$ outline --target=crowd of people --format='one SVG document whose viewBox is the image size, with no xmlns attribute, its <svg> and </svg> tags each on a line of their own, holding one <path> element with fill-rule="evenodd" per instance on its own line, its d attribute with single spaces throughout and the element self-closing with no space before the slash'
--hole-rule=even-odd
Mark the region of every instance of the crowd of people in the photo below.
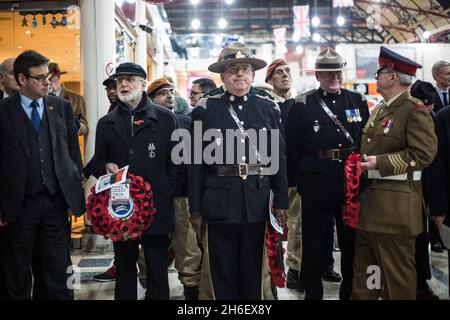
<svg viewBox="0 0 450 320">
<path fill-rule="evenodd" d="M 223 49 L 217 61 L 207 69 L 220 75 L 221 87 L 208 78 L 195 79 L 190 90 L 190 105 L 177 94 L 174 82 L 169 76 L 156 79 L 147 86 L 147 73 L 140 65 L 129 62 L 120 64 L 113 75 L 103 82 L 110 105 L 108 112 L 96 124 L 95 155 L 83 166 L 77 137 L 88 135 L 85 99 L 61 86 L 61 69 L 38 52 L 28 51 L 0 63 L 0 82 L 3 91 L 0 108 L 0 299 L 74 299 L 74 291 L 67 283 L 73 272 L 70 254 L 71 215 L 80 216 L 85 212 L 84 188 L 86 179 L 116 172 L 125 166 L 151 184 L 156 212 L 152 224 L 137 240 L 114 241 L 114 262 L 110 269 L 94 278 L 99 281 L 115 281 L 115 300 L 137 300 L 138 277 L 146 292 L 146 299 L 165 300 L 170 298 L 168 271 L 172 253 L 186 300 L 211 299 L 254 300 L 277 299 L 277 290 L 269 267 L 266 237 L 273 223 L 287 231 L 286 287 L 305 293 L 305 300 L 322 300 L 324 295 L 323 281 L 340 282 L 339 299 L 402 299 L 439 300 L 426 281 L 431 279 L 429 246 L 440 247 L 439 230 L 447 222 L 450 194 L 450 109 L 449 105 L 450 63 L 441 60 L 435 63 L 431 73 L 437 85 L 414 79 L 419 64 L 381 45 L 375 80 L 382 100 L 370 113 L 365 95 L 343 88 L 343 73 L 348 67 L 342 56 L 331 48 L 324 48 L 316 58 L 314 72 L 320 88 L 294 96 L 290 65 L 283 59 L 274 60 L 267 68 L 265 82 L 273 88 L 268 92 L 253 86 L 254 74 L 268 64 L 254 56 L 252 50 L 242 42 L 232 42 Z M 349 159 L 360 159 L 352 164 L 359 168 L 356 202 L 349 203 Z M 178 142 L 172 136 L 178 130 L 182 131 L 183 158 L 192 160 L 179 164 L 173 157 Z M 333 248 L 336 229 L 340 253 L 340 274 L 334 270 Z M 349 223 L 346 208 L 349 204 L 358 208 L 355 224 Z M 379 278 L 373 286 L 368 284 L 373 270 L 378 270 Z"/>
</svg>

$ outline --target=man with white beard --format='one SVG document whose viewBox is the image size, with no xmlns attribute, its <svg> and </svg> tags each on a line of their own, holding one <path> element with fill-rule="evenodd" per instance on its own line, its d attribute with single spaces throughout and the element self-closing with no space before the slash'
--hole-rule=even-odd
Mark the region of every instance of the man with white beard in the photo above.
<svg viewBox="0 0 450 320">
<path fill-rule="evenodd" d="M 178 181 L 179 177 L 178 169 L 171 160 L 170 156 L 175 143 L 171 141 L 171 134 L 178 127 L 175 115 L 169 110 L 153 103 L 144 91 L 146 74 L 142 67 L 133 63 L 123 63 L 117 67 L 114 77 L 117 82 L 118 105 L 114 110 L 99 120 L 96 135 L 95 166 L 94 175 L 98 177 L 106 173 L 115 173 L 120 168 L 129 165 L 129 172 L 142 177 L 146 181 L 150 183 L 154 196 L 156 212 L 154 216 L 154 220 L 149 229 L 145 230 L 140 239 L 114 242 L 114 247 L 117 270 L 117 275 L 115 291 L 115 299 L 137 300 L 137 271 L 136 264 L 139 253 L 139 243 L 143 247 L 147 269 L 147 293 L 146 298 L 161 300 L 169 298 L 168 274 L 167 269 L 169 238 L 169 233 L 174 232 L 174 196 L 177 192 Z"/>
</svg>

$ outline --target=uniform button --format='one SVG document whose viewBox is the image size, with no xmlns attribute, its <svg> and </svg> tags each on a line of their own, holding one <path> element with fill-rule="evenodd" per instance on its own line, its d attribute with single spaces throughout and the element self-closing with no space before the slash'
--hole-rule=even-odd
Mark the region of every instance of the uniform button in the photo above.
<svg viewBox="0 0 450 320">
<path fill-rule="evenodd" d="M 340 164 L 341 162 L 342 164 L 342 160 L 338 160 Z"/>
<path fill-rule="evenodd" d="M 370 143 L 371 142 L 371 138 L 367 138 L 367 142 Z"/>
<path fill-rule="evenodd" d="M 244 125 L 244 121 L 240 121 L 241 125 Z"/>
<path fill-rule="evenodd" d="M 370 125 L 370 127 L 373 127 L 374 126 L 374 122 L 371 122 Z"/>
<path fill-rule="evenodd" d="M 249 98 L 245 95 L 243 98 L 244 101 L 247 101 L 248 99 Z"/>
<path fill-rule="evenodd" d="M 229 99 L 230 101 L 234 101 L 235 99 L 236 98 L 232 95 L 230 95 Z"/>
<path fill-rule="evenodd" d="M 336 103 L 336 101 L 334 100 L 332 100 L 332 103 Z"/>
<path fill-rule="evenodd" d="M 133 154 L 134 153 L 133 149 L 130 149 L 129 152 L 129 154 Z"/>
<path fill-rule="evenodd" d="M 340 132 L 340 129 L 337 129 L 337 132 Z"/>
<path fill-rule="evenodd" d="M 238 106 L 239 110 L 242 110 L 244 108 L 242 107 L 244 106 L 240 105 Z"/>
<path fill-rule="evenodd" d="M 339 147 L 342 147 L 342 144 L 338 144 Z"/>
<path fill-rule="evenodd" d="M 246 160 L 246 156 L 242 156 L 241 160 L 242 158 L 242 161 L 244 161 Z"/>
</svg>

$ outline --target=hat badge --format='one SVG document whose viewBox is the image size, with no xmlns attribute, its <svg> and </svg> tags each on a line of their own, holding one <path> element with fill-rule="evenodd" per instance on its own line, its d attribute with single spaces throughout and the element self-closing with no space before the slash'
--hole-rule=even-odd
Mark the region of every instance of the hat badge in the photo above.
<svg viewBox="0 0 450 320">
<path fill-rule="evenodd" d="M 238 51 L 235 56 L 236 59 L 241 59 L 245 58 L 245 55 L 241 53 L 243 52 L 239 51 Z"/>
</svg>

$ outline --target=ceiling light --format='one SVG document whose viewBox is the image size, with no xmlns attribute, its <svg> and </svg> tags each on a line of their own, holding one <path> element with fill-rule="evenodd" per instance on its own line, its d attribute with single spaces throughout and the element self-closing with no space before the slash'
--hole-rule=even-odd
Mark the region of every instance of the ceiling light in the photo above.
<svg viewBox="0 0 450 320">
<path fill-rule="evenodd" d="M 311 21 L 313 26 L 316 27 L 318 27 L 320 25 L 320 21 L 319 17 L 315 16 L 314 16 Z"/>
<path fill-rule="evenodd" d="M 430 35 L 431 34 L 427 31 L 426 30 L 423 34 L 423 38 L 426 40 L 429 39 Z"/>
<path fill-rule="evenodd" d="M 316 33 L 313 34 L 312 38 L 314 42 L 319 42 L 321 38 L 320 34 L 316 32 Z"/>
<path fill-rule="evenodd" d="M 22 49 L 22 46 L 18 46 L 17 49 Z"/>
<path fill-rule="evenodd" d="M 336 20 L 336 21 L 338 25 L 339 26 L 343 26 L 345 23 L 345 18 L 342 16 L 338 16 Z"/>
<path fill-rule="evenodd" d="M 31 34 L 31 32 L 32 31 L 28 30 L 24 32 L 27 34 Z"/>
<path fill-rule="evenodd" d="M 199 28 L 201 24 L 199 19 L 193 19 L 191 23 L 191 25 L 193 29 L 197 29 Z"/>
<path fill-rule="evenodd" d="M 298 54 L 302 54 L 304 50 L 302 45 L 298 45 L 297 47 L 296 45 L 296 53 Z"/>
<path fill-rule="evenodd" d="M 220 29 L 225 29 L 227 26 L 227 20 L 223 18 L 221 18 L 220 20 L 219 18 L 218 24 L 217 24 Z"/>
<path fill-rule="evenodd" d="M 194 6 L 195 5 L 199 4 L 200 0 L 191 0 L 191 2 Z"/>
<path fill-rule="evenodd" d="M 225 3 L 229 5 L 233 3 L 235 1 L 233 0 L 225 0 Z"/>
</svg>

